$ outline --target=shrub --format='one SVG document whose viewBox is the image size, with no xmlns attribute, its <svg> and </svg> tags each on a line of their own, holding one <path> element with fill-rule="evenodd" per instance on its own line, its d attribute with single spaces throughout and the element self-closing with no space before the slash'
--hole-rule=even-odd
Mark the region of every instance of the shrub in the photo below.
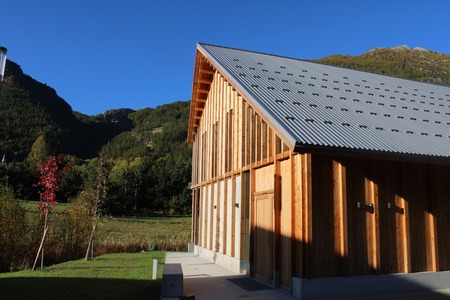
<svg viewBox="0 0 450 300">
<path fill-rule="evenodd" d="M 26 263 L 27 249 L 29 249 L 27 242 L 28 233 L 27 229 L 27 225 L 25 217 L 25 211 L 14 199 L 13 191 L 8 187 L 0 186 L 0 268 L 0 272 L 10 271 L 22 268 Z"/>
</svg>

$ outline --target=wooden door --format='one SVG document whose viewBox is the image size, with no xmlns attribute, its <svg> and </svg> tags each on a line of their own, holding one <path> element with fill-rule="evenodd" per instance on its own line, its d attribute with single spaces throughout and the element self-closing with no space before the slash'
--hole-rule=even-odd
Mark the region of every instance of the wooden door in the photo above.
<svg viewBox="0 0 450 300">
<path fill-rule="evenodd" d="M 273 284 L 273 255 L 274 247 L 273 243 L 274 239 L 274 197 L 273 193 L 269 193 L 255 196 L 254 206 L 255 216 L 254 252 L 254 265 L 255 267 L 254 272 L 255 278 L 269 284 Z"/>
<path fill-rule="evenodd" d="M 348 222 L 347 227 L 349 231 L 348 238 L 348 258 L 346 275 L 365 275 L 378 273 L 379 267 L 379 232 L 377 227 L 378 221 L 378 189 L 376 184 L 371 180 L 366 177 L 367 165 L 362 164 L 355 164 L 347 168 L 347 210 Z"/>
</svg>

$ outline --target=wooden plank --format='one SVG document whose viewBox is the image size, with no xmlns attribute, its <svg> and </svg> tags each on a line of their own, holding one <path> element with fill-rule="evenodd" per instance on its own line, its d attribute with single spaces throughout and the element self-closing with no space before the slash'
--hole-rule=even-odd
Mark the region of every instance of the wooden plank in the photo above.
<svg viewBox="0 0 450 300">
<path fill-rule="evenodd" d="M 311 254 L 312 256 L 311 249 L 313 241 L 312 238 L 312 192 L 311 188 L 312 184 L 311 171 L 311 154 L 302 155 L 301 171 L 302 173 L 302 200 L 302 218 L 303 222 L 302 227 L 302 232 L 303 240 L 302 238 L 303 253 L 302 260 L 303 274 L 302 278 L 310 278 L 310 273 L 309 269 Z"/>
<path fill-rule="evenodd" d="M 273 284 L 275 288 L 280 286 L 282 252 L 281 251 L 281 242 L 282 244 L 281 235 L 281 203 L 282 199 L 281 180 L 281 172 L 279 160 L 275 160 L 274 165 L 274 174 L 272 175 L 274 178 L 274 187 L 273 185 L 274 193 L 273 197 L 274 199 L 273 207 L 274 219 L 274 223 L 273 234 L 274 238 L 273 253 Z"/>
<path fill-rule="evenodd" d="M 368 265 L 369 257 L 367 230 L 367 223 L 366 218 L 368 213 L 366 207 L 366 186 L 364 169 L 366 164 L 362 160 L 346 159 L 345 162 L 346 167 L 347 199 L 347 228 L 352 231 L 348 235 L 348 259 L 347 259 L 345 275 L 366 275 L 371 273 Z"/>
<path fill-rule="evenodd" d="M 334 222 L 334 235 L 335 241 L 334 246 L 334 250 L 338 258 L 338 267 L 340 275 L 345 275 L 345 261 L 348 256 L 347 223 L 347 216 L 346 179 L 345 168 L 339 161 L 333 160 L 333 178 Z"/>
<path fill-rule="evenodd" d="M 227 217 L 227 199 L 228 201 L 227 192 L 228 192 L 227 187 L 228 187 L 225 180 L 222 180 L 219 182 L 220 192 L 218 210 L 218 217 L 219 215 L 218 221 L 219 225 L 218 244 L 218 251 L 223 254 L 227 253 L 226 252 L 226 247 Z"/>
<path fill-rule="evenodd" d="M 261 125 L 261 160 L 264 160 L 268 158 L 268 141 L 267 134 L 268 136 L 267 124 L 264 122 L 262 122 Z"/>
<path fill-rule="evenodd" d="M 280 215 L 280 256 L 279 254 L 280 262 L 280 286 L 286 289 L 291 289 L 292 266 L 293 264 L 292 255 L 292 245 L 294 241 L 292 235 L 293 219 L 292 210 L 293 212 L 292 197 L 292 181 L 293 173 L 292 169 L 293 161 L 293 156 L 288 159 L 281 161 L 279 165 L 281 191 L 280 192 L 281 196 Z"/>
<path fill-rule="evenodd" d="M 275 186 L 274 180 L 275 168 L 273 164 L 271 165 L 256 169 L 255 172 L 254 193 L 263 192 L 269 191 L 274 189 L 274 184 Z"/>
<path fill-rule="evenodd" d="M 261 159 L 261 121 L 259 115 L 255 114 L 255 120 L 254 118 L 255 124 L 255 162 L 259 162 Z"/>
<path fill-rule="evenodd" d="M 255 272 L 254 276 L 259 280 L 272 285 L 274 280 L 273 275 L 274 244 L 273 240 L 274 238 L 274 228 L 275 224 L 274 215 L 274 194 L 263 194 L 262 195 L 256 196 L 254 201 L 255 221 L 254 243 L 256 251 L 254 251 L 255 261 L 254 259 Z"/>
<path fill-rule="evenodd" d="M 251 168 L 249 171 L 250 172 L 249 193 L 250 191 L 249 198 L 249 203 L 250 201 L 248 208 L 249 208 L 250 224 L 249 254 L 250 270 L 250 276 L 254 276 L 254 272 L 255 272 L 254 268 L 254 264 L 255 254 L 254 256 L 255 249 L 255 245 L 254 241 L 255 235 L 255 209 L 254 204 L 255 206 L 255 201 L 253 196 L 255 192 L 255 170 Z"/>
<path fill-rule="evenodd" d="M 232 257 L 236 256 L 235 255 L 236 230 L 236 220 L 239 220 L 239 218 L 236 218 L 236 183 L 237 177 L 232 177 L 229 179 L 228 196 L 227 218 L 227 222 L 228 226 L 227 233 L 227 254 Z"/>
<path fill-rule="evenodd" d="M 365 205 L 367 206 L 366 213 L 367 242 L 368 244 L 368 262 L 371 269 L 371 273 L 377 273 L 380 269 L 380 262 L 379 239 L 379 232 L 378 228 L 379 220 L 378 192 L 378 188 L 377 184 L 373 181 L 365 177 L 366 200 Z"/>
<path fill-rule="evenodd" d="M 293 171 L 293 191 L 294 195 L 293 197 L 294 201 L 292 213 L 293 212 L 292 219 L 294 223 L 293 228 L 294 245 L 293 254 L 293 276 L 300 278 L 305 278 L 303 266 L 303 255 L 304 257 L 303 248 L 304 241 L 303 232 L 303 219 L 304 215 L 303 210 L 303 177 L 302 168 L 303 154 L 297 154 L 293 156 L 293 164 L 294 162 Z"/>
</svg>

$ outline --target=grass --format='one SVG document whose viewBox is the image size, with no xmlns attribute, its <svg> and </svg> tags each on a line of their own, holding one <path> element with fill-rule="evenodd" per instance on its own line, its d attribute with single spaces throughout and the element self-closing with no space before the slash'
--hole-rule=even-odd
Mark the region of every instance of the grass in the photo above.
<svg viewBox="0 0 450 300">
<path fill-rule="evenodd" d="M 38 201 L 18 200 L 18 203 L 24 208 L 26 212 L 31 214 L 36 213 L 34 214 L 39 214 L 39 210 L 38 207 L 39 201 Z M 55 212 L 61 212 L 65 210 L 68 210 L 70 204 L 66 203 L 58 203 L 56 207 L 52 207 L 52 211 Z"/>
<path fill-rule="evenodd" d="M 0 273 L 0 294 L 2 299 L 112 299 L 159 299 L 161 286 L 161 280 L 151 280 L 152 274 L 152 262 L 154 258 L 158 259 L 158 278 L 161 278 L 163 264 L 165 252 L 153 252 L 108 254 L 97 257 L 90 261 L 79 260 L 66 262 L 49 267 L 43 270 L 33 271 L 28 270 L 24 271 L 7 273 Z"/>
<path fill-rule="evenodd" d="M 179 251 L 187 251 L 187 245 L 190 241 L 191 217 L 151 217 L 147 218 L 119 217 L 102 217 L 99 221 L 97 228 L 95 240 L 96 249 L 104 247 L 105 251 L 100 251 L 100 255 L 106 252 L 120 252 L 148 250 Z M 39 202 L 19 200 L 20 204 L 25 210 L 28 217 L 33 218 L 39 215 L 37 204 Z M 53 212 L 69 211 L 71 204 L 65 203 L 60 203 L 53 208 Z"/>
<path fill-rule="evenodd" d="M 122 245 L 127 244 L 142 245 L 143 248 L 148 247 L 149 250 L 162 250 L 183 251 L 187 251 L 187 245 L 190 240 L 191 217 L 167 217 L 165 218 L 133 219 L 131 218 L 102 218 L 98 224 L 97 243 L 105 245 Z"/>
</svg>

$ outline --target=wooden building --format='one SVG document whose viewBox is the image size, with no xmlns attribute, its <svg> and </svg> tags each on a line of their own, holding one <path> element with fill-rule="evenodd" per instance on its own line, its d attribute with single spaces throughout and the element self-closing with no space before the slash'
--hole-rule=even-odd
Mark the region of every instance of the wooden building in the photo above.
<svg viewBox="0 0 450 300">
<path fill-rule="evenodd" d="M 199 43 L 196 54 L 188 140 L 193 146 L 192 190 L 193 214 L 192 241 L 198 254 L 239 273 L 246 273 L 273 286 L 294 290 L 294 280 L 359 275 L 403 273 L 450 270 L 450 87 L 437 85 L 330 66 L 290 58 Z"/>
</svg>

